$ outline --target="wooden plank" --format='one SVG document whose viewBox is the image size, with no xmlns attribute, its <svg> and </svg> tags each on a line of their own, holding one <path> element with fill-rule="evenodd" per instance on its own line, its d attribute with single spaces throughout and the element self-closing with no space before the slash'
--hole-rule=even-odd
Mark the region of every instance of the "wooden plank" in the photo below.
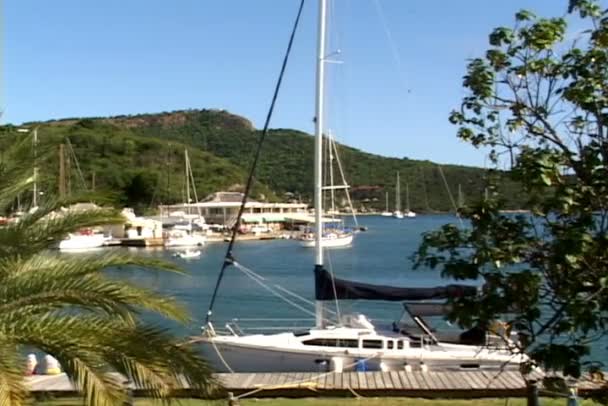
<svg viewBox="0 0 608 406">
<path fill-rule="evenodd" d="M 342 387 L 343 389 L 347 389 L 351 387 L 351 377 L 353 373 L 351 372 L 346 372 L 342 374 L 342 383 L 341 381 Z"/>
<path fill-rule="evenodd" d="M 429 371 L 425 372 L 422 372 L 421 375 L 430 389 L 435 390 L 439 390 L 444 389 L 444 386 L 442 382 L 438 379 L 437 374 L 433 371 Z"/>
<path fill-rule="evenodd" d="M 409 377 L 410 373 L 405 371 L 399 371 L 398 373 L 400 381 L 401 381 L 403 389 L 411 389 L 415 386 Z"/>
<path fill-rule="evenodd" d="M 345 389 L 345 387 L 343 383 L 344 377 L 348 375 L 348 373 L 346 372 L 341 372 L 343 373 L 339 373 L 335 374 L 334 381 L 334 387 L 337 389 Z"/>
<path fill-rule="evenodd" d="M 469 371 L 465 374 L 467 378 L 471 384 L 473 389 L 486 389 L 487 387 L 487 383 L 485 380 L 485 378 L 481 372 L 475 371 Z"/>
<path fill-rule="evenodd" d="M 375 371 L 373 372 L 372 372 L 374 376 L 374 380 L 376 385 L 376 389 L 380 389 L 381 390 L 386 389 L 386 386 L 383 379 L 383 372 L 379 371 Z"/>
<path fill-rule="evenodd" d="M 399 373 L 396 371 L 390 371 L 389 373 L 391 381 L 392 381 L 392 388 L 398 390 L 402 389 L 402 385 L 399 377 Z"/>
<path fill-rule="evenodd" d="M 325 389 L 334 389 L 335 387 L 335 380 L 337 373 L 333 372 L 326 375 L 325 385 Z"/>
<path fill-rule="evenodd" d="M 445 371 L 433 371 L 434 377 L 434 378 L 441 387 L 443 389 L 447 389 L 447 390 L 451 389 L 455 389 L 456 388 L 452 388 L 452 383 L 448 381 L 446 375 Z"/>
<path fill-rule="evenodd" d="M 500 375 L 498 371 L 482 371 L 482 372 L 486 379 L 488 383 L 488 387 L 491 389 L 508 389 L 508 388 L 500 379 Z"/>
<path fill-rule="evenodd" d="M 410 372 L 406 372 L 408 378 L 412 385 L 412 389 L 422 389 L 424 385 L 423 385 L 421 381 L 419 381 L 418 376 L 419 372 L 417 371 L 412 371 Z"/>
<path fill-rule="evenodd" d="M 388 371 L 384 372 L 382 372 L 382 376 L 385 388 L 388 390 L 394 390 L 395 388 L 395 386 L 393 382 L 391 377 L 391 373 Z"/>
<path fill-rule="evenodd" d="M 247 374 L 238 374 L 242 376 L 242 381 L 235 386 L 235 388 L 239 388 L 248 389 L 252 387 L 253 380 L 255 379 L 255 374 L 253 373 L 249 373 Z"/>
<path fill-rule="evenodd" d="M 516 389 L 522 389 L 526 387 L 526 383 L 521 375 L 522 374 L 517 371 L 505 371 L 504 373 L 505 377 L 511 388 Z"/>
<path fill-rule="evenodd" d="M 446 387 L 456 390 L 470 390 L 473 388 L 470 382 L 470 379 L 467 378 L 467 372 L 452 373 L 450 372 L 441 372 L 441 377 L 446 383 Z"/>
<path fill-rule="evenodd" d="M 367 382 L 366 372 L 357 372 L 357 376 L 359 384 L 359 387 L 356 389 L 365 390 L 369 389 Z"/>
</svg>

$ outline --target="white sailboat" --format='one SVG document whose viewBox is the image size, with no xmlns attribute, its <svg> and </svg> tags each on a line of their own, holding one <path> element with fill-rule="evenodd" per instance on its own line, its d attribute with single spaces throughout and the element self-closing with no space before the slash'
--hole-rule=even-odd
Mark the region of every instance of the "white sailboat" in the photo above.
<svg viewBox="0 0 608 406">
<path fill-rule="evenodd" d="M 339 213 L 335 204 L 335 190 L 344 190 L 355 224 L 355 229 L 359 229 L 356 215 L 354 211 L 348 190 L 349 186 L 345 178 L 341 163 L 338 156 L 336 144 L 331 132 L 329 132 L 326 138 L 327 144 L 327 165 L 329 176 L 329 185 L 323 186 L 323 190 L 329 192 L 330 196 L 330 208 L 326 213 L 333 216 Z M 343 220 L 332 217 L 331 226 L 326 226 L 322 236 L 321 244 L 326 248 L 332 248 L 349 247 L 351 246 L 355 236 L 354 232 L 345 228 Z M 314 248 L 316 243 L 314 233 L 305 233 L 300 238 L 300 243 L 303 247 L 310 248 Z M 333 165 L 334 159 L 337 161 L 342 183 L 338 185 L 334 185 L 334 180 Z"/>
<path fill-rule="evenodd" d="M 399 219 L 403 219 L 403 211 L 402 213 L 401 208 L 400 181 L 399 172 L 397 172 L 396 185 L 395 206 L 395 210 L 393 213 L 393 217 Z"/>
<path fill-rule="evenodd" d="M 298 332 L 289 331 L 269 334 L 243 334 L 236 324 L 228 324 L 226 334 L 222 334 L 214 326 L 212 320 L 214 302 L 221 279 L 221 272 L 208 311 L 202 336 L 198 340 L 207 359 L 218 371 L 251 372 L 295 372 L 360 370 L 449 369 L 494 369 L 518 367 L 525 356 L 514 357 L 508 349 L 485 345 L 488 341 L 485 331 L 472 339 L 471 335 L 461 335 L 458 340 L 443 340 L 424 323 L 418 314 L 409 313 L 416 324 L 419 332 L 414 332 L 404 323 L 396 323 L 385 329 L 378 327 L 363 315 L 344 316 L 332 321 L 328 320 L 328 310 L 325 306 L 325 302 L 345 299 L 398 300 L 443 299 L 477 292 L 476 288 L 457 285 L 437 288 L 399 288 L 366 284 L 337 279 L 324 269 L 322 210 L 322 143 L 324 102 L 323 91 L 325 56 L 325 32 L 327 0 L 319 0 L 319 23 L 315 134 L 315 191 L 314 195 L 316 231 L 315 238 L 315 304 L 316 326 L 307 330 Z M 226 258 L 234 266 L 240 267 L 232 258 L 229 250 Z"/>
<path fill-rule="evenodd" d="M 381 215 L 387 217 L 393 216 L 391 215 L 393 214 L 389 211 L 389 207 L 388 198 L 389 200 L 388 192 L 385 192 L 385 211 L 382 212 Z"/>
<path fill-rule="evenodd" d="M 203 246 L 206 242 L 206 236 L 199 234 L 194 231 L 193 224 L 204 224 L 204 219 L 199 211 L 198 216 L 190 214 L 191 195 L 190 192 L 190 183 L 192 182 L 193 191 L 196 203 L 198 200 L 189 158 L 188 151 L 184 149 L 185 168 L 186 203 L 188 212 L 183 215 L 187 222 L 186 224 L 176 225 L 168 234 L 163 245 L 168 248 L 179 247 L 188 247 Z"/>
<path fill-rule="evenodd" d="M 410 210 L 409 190 L 409 185 L 410 184 L 406 183 L 406 208 L 404 214 L 405 217 L 408 218 L 415 218 L 417 214 L 414 212 Z"/>
</svg>

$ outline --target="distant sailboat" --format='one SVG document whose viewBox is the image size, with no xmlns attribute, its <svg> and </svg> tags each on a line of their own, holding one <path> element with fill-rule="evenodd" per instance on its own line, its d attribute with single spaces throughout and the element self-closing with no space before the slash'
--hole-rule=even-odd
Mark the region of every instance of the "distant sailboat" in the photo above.
<svg viewBox="0 0 608 406">
<path fill-rule="evenodd" d="M 410 210 L 409 190 L 409 185 L 410 184 L 406 183 L 406 209 L 404 215 L 407 218 L 412 218 L 416 217 L 416 213 Z"/>
<path fill-rule="evenodd" d="M 395 205 L 395 210 L 393 213 L 393 217 L 399 219 L 403 219 L 403 214 L 401 210 L 400 188 L 400 181 L 399 172 L 397 172 L 396 188 Z"/>
<path fill-rule="evenodd" d="M 385 211 L 380 214 L 383 216 L 388 217 L 392 216 L 392 214 L 389 210 L 389 204 L 388 202 L 389 196 L 388 192 L 385 192 Z"/>
<path fill-rule="evenodd" d="M 184 149 L 185 167 L 186 205 L 188 213 L 183 216 L 188 220 L 187 224 L 176 226 L 169 234 L 164 243 L 165 247 L 184 247 L 203 246 L 206 242 L 206 236 L 194 233 L 193 224 L 200 226 L 204 225 L 204 219 L 200 213 L 200 208 L 196 207 L 199 211 L 198 215 L 192 215 L 190 212 L 191 197 L 190 190 L 190 181 L 192 183 L 195 201 L 198 202 L 192 171 L 189 158 L 188 151 Z"/>
</svg>

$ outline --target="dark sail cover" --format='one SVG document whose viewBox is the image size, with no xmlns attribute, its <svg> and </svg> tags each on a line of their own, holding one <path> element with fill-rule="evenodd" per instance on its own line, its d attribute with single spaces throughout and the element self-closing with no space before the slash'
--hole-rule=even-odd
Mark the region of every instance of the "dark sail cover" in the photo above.
<svg viewBox="0 0 608 406">
<path fill-rule="evenodd" d="M 444 299 L 475 295 L 477 292 L 477 288 L 473 286 L 461 285 L 451 285 L 428 288 L 412 288 L 388 286 L 376 285 L 334 278 L 332 284 L 332 279 L 329 272 L 319 267 L 315 268 L 315 292 L 316 300 L 335 300 L 356 299 L 392 301 L 417 300 Z"/>
</svg>

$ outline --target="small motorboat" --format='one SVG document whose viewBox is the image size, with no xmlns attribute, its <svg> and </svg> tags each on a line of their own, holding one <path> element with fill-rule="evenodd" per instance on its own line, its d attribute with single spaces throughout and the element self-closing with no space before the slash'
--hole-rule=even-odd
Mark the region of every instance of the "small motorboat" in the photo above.
<svg viewBox="0 0 608 406">
<path fill-rule="evenodd" d="M 178 252 L 174 255 L 177 257 L 184 259 L 196 258 L 200 257 L 202 251 L 198 250 L 186 250 L 184 251 Z"/>
</svg>

